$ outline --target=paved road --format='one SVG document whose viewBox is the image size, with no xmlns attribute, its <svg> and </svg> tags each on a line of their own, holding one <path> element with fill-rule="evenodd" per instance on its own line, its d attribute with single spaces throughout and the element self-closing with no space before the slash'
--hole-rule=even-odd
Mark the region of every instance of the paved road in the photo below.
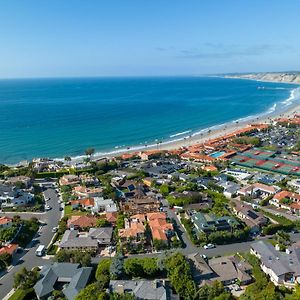
<svg viewBox="0 0 300 300">
<path fill-rule="evenodd" d="M 59 209 L 58 196 L 54 189 L 52 185 L 47 185 L 45 192 L 45 197 L 50 198 L 48 203 L 52 209 L 46 213 L 34 214 L 19 214 L 23 218 L 29 218 L 33 216 L 46 223 L 42 227 L 41 225 L 39 232 L 36 237 L 37 243 L 32 242 L 23 252 L 22 254 L 18 254 L 15 258 L 13 262 L 13 267 L 4 276 L 0 278 L 0 299 L 3 299 L 11 290 L 13 286 L 13 275 L 17 272 L 23 267 L 26 267 L 27 269 L 31 269 L 36 266 L 41 266 L 51 262 L 51 261 L 35 256 L 35 251 L 39 244 L 43 244 L 47 246 L 50 242 L 53 236 L 52 229 L 53 227 L 57 226 L 60 219 L 61 213 Z M 9 214 L 0 213 L 0 216 Z M 16 216 L 16 213 L 11 214 Z"/>
<path fill-rule="evenodd" d="M 173 210 L 169 208 L 169 205 L 167 201 L 168 200 L 162 199 L 161 202 L 163 206 L 164 210 L 167 214 L 170 219 L 174 219 L 176 221 L 177 227 L 177 232 L 180 237 L 184 243 L 185 245 L 183 249 L 184 253 L 190 253 L 195 252 L 197 251 L 197 247 L 191 242 L 188 235 L 186 231 L 179 220 L 176 214 Z"/>
</svg>

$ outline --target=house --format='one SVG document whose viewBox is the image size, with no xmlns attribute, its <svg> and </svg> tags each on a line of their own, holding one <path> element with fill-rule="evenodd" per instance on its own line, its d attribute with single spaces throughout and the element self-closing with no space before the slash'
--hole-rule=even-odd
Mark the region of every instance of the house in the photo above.
<svg viewBox="0 0 300 300">
<path fill-rule="evenodd" d="M 280 188 L 276 186 L 271 186 L 260 183 L 254 183 L 256 184 L 249 185 L 245 187 L 244 187 L 238 191 L 237 192 L 238 195 L 247 196 L 263 199 L 269 196 L 274 195 L 281 190 L 280 189 Z"/>
<path fill-rule="evenodd" d="M 207 172 L 214 172 L 218 171 L 218 168 L 216 166 L 212 165 L 203 165 L 205 166 L 201 166 L 201 169 Z"/>
<path fill-rule="evenodd" d="M 295 247 L 288 248 L 285 252 L 281 252 L 276 250 L 272 244 L 262 241 L 255 242 L 251 246 L 250 253 L 254 255 L 259 258 L 261 264 L 259 265 L 264 273 L 269 276 L 270 280 L 277 286 L 281 285 L 290 288 L 294 288 L 296 284 L 300 284 L 300 249 Z"/>
<path fill-rule="evenodd" d="M 92 269 L 91 267 L 79 267 L 79 264 L 65 263 L 55 263 L 51 265 L 47 265 L 43 266 L 40 273 L 40 277 L 39 281 L 35 284 L 34 289 L 38 299 L 47 299 L 51 296 L 53 291 L 57 289 L 61 289 L 65 297 L 69 300 L 74 300 L 79 292 L 87 285 L 91 275 Z"/>
<path fill-rule="evenodd" d="M 142 179 L 143 184 L 144 184 L 149 187 L 151 187 L 153 183 L 153 179 L 151 177 L 147 177 Z"/>
<path fill-rule="evenodd" d="M 7 228 L 11 227 L 13 224 L 13 219 L 9 217 L 3 216 L 4 217 L 0 217 L 0 229 Z"/>
<path fill-rule="evenodd" d="M 277 207 L 282 208 L 293 211 L 292 203 L 300 203 L 300 195 L 296 193 L 287 191 L 280 191 L 280 192 L 275 194 L 271 200 L 269 200 L 269 203 L 274 205 Z"/>
<path fill-rule="evenodd" d="M 136 299 L 159 300 L 164 300 L 179 299 L 179 297 L 172 294 L 172 290 L 165 280 L 160 280 L 156 279 L 152 281 L 150 280 L 110 280 L 109 285 L 109 291 L 123 295 L 125 292 L 130 293 L 134 295 Z"/>
<path fill-rule="evenodd" d="M 92 198 L 88 198 L 84 199 L 74 200 L 70 201 L 71 208 L 73 209 L 77 209 L 81 207 L 87 210 L 92 210 L 94 207 L 94 199 Z"/>
<path fill-rule="evenodd" d="M 82 229 L 91 227 L 95 227 L 97 223 L 98 218 L 93 216 L 72 216 L 68 219 L 67 223 L 67 227 L 70 229 Z"/>
<path fill-rule="evenodd" d="M 89 187 L 78 185 L 80 186 L 75 186 L 73 189 L 73 193 L 80 198 L 86 198 L 101 197 L 102 195 L 103 189 L 99 187 Z"/>
<path fill-rule="evenodd" d="M 0 256 L 4 254 L 8 254 L 12 256 L 14 256 L 14 255 L 16 252 L 18 248 L 18 244 L 9 244 L 0 248 Z"/>
<path fill-rule="evenodd" d="M 106 220 L 110 223 L 114 225 L 115 225 L 116 222 L 118 217 L 118 213 L 114 212 L 107 212 L 106 215 Z"/>
<path fill-rule="evenodd" d="M 145 196 L 147 197 L 137 198 L 133 198 L 129 199 L 126 201 L 121 203 L 121 209 L 125 212 L 130 214 L 143 213 L 158 211 L 160 207 L 160 201 L 154 198 Z"/>
<path fill-rule="evenodd" d="M 158 150 L 147 150 L 149 151 L 139 152 L 138 155 L 142 160 L 148 160 L 154 157 L 155 156 L 159 155 L 164 153 L 164 151 Z"/>
<path fill-rule="evenodd" d="M 224 174 L 229 175 L 235 178 L 239 181 L 247 180 L 254 176 L 250 173 L 244 170 L 238 169 L 226 169 L 224 173 Z"/>
<path fill-rule="evenodd" d="M 87 251 L 96 252 L 98 249 L 98 240 L 94 239 L 89 236 L 80 236 L 78 230 L 66 230 L 61 240 L 61 242 L 59 246 L 61 249 L 68 250 L 74 250 Z"/>
<path fill-rule="evenodd" d="M 214 231 L 229 231 L 233 228 L 239 226 L 239 223 L 233 218 L 228 216 L 218 217 L 214 215 L 210 214 L 204 214 L 200 212 L 195 212 L 191 214 L 190 218 L 192 222 L 193 222 L 195 227 L 199 232 L 210 233 Z"/>
<path fill-rule="evenodd" d="M 88 236 L 95 240 L 97 240 L 98 244 L 98 245 L 102 246 L 109 245 L 111 244 L 113 232 L 113 228 L 111 227 L 102 227 L 98 228 L 90 228 L 88 234 Z"/>
<path fill-rule="evenodd" d="M 262 227 L 268 223 L 268 219 L 260 212 L 255 211 L 252 206 L 246 203 L 239 200 L 233 200 L 232 202 L 233 204 L 232 209 L 235 214 L 250 228 L 252 233 L 256 233 L 259 232 Z"/>
<path fill-rule="evenodd" d="M 17 176 L 13 177 L 10 177 L 5 180 L 5 182 L 6 184 L 15 186 L 18 183 L 22 183 L 25 188 L 29 188 L 32 184 L 32 179 L 30 177 L 24 176 Z"/>
<path fill-rule="evenodd" d="M 223 188 L 223 193 L 227 198 L 231 198 L 240 190 L 241 186 L 240 184 L 230 181 L 224 181 L 222 180 L 216 183 L 216 184 L 221 187 Z"/>
<path fill-rule="evenodd" d="M 24 206 L 28 204 L 33 201 L 33 199 L 34 195 L 21 189 L 15 187 L 15 186 L 0 184 L 0 201 L 1 207 L 9 207 L 20 206 Z"/>
<path fill-rule="evenodd" d="M 94 206 L 92 209 L 92 211 L 97 213 L 103 211 L 107 212 L 114 213 L 118 211 L 118 209 L 116 205 L 112 199 L 105 199 L 102 197 L 95 197 L 94 200 Z"/>
<path fill-rule="evenodd" d="M 204 154 L 196 153 L 184 152 L 186 153 L 184 153 L 180 155 L 181 159 L 186 160 L 195 160 L 193 161 L 201 162 L 207 164 L 211 164 L 216 160 L 212 157 Z"/>
<path fill-rule="evenodd" d="M 90 185 L 95 186 L 99 184 L 99 181 L 97 177 L 95 176 L 94 176 L 87 174 L 83 174 L 79 175 L 79 178 L 82 184 L 83 183 L 85 185 L 92 186 Z"/>
<path fill-rule="evenodd" d="M 125 228 L 123 229 L 119 229 L 119 232 L 118 232 L 120 240 L 124 245 L 128 242 L 131 244 L 137 245 L 142 244 L 145 242 L 145 227 L 143 223 L 137 222 L 130 222 L 126 221 L 125 224 Z"/>
<path fill-rule="evenodd" d="M 79 184 L 80 182 L 80 180 L 78 176 L 76 175 L 63 175 L 59 180 L 60 187 L 61 186 L 65 186 Z"/>
<path fill-rule="evenodd" d="M 153 240 L 158 240 L 167 242 L 169 237 L 174 234 L 174 231 L 173 224 L 167 222 L 167 217 L 165 213 L 161 212 L 155 212 L 153 213 L 149 213 L 146 215 L 148 222 L 149 226 L 151 230 Z"/>
<path fill-rule="evenodd" d="M 290 186 L 296 189 L 299 194 L 300 192 L 300 179 L 293 179 L 289 181 L 288 184 Z"/>
<path fill-rule="evenodd" d="M 249 263 L 242 259 L 237 256 L 227 256 L 210 259 L 208 260 L 203 258 L 199 253 L 195 253 L 188 256 L 188 258 L 192 261 L 193 275 L 194 279 L 202 285 L 211 283 L 214 281 L 219 281 L 225 285 L 229 285 L 238 281 L 243 285 L 251 283 L 252 279 L 251 275 L 252 271 L 252 267 Z"/>
<path fill-rule="evenodd" d="M 252 278 L 250 274 L 252 270 L 252 266 L 244 260 L 239 258 L 235 256 L 223 257 L 214 258 L 209 260 L 209 265 L 213 271 L 216 275 L 213 279 L 225 284 L 223 285 L 228 285 L 237 281 L 239 281 L 242 285 L 246 285 L 252 282 Z"/>
</svg>

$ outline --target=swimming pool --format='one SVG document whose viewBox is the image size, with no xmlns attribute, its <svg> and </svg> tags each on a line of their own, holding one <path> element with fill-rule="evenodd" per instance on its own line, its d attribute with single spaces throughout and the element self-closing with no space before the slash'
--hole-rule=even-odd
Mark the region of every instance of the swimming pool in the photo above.
<svg viewBox="0 0 300 300">
<path fill-rule="evenodd" d="M 209 155 L 210 157 L 217 158 L 221 156 L 227 152 L 224 151 L 217 151 L 219 152 L 215 152 Z"/>
</svg>

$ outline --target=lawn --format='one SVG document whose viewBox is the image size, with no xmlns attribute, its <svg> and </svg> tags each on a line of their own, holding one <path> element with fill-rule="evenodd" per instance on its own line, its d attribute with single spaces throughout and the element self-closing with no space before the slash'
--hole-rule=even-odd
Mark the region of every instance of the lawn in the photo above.
<svg viewBox="0 0 300 300">
<path fill-rule="evenodd" d="M 24 290 L 22 289 L 17 289 L 14 293 L 8 300 L 16 300 L 31 299 L 35 299 L 35 298 L 30 297 L 34 295 L 31 295 L 33 293 L 34 294 L 33 289 Z"/>
<path fill-rule="evenodd" d="M 64 210 L 64 215 L 68 217 L 72 216 L 87 215 L 88 213 L 87 211 L 73 210 L 72 209 L 71 205 L 65 205 Z"/>
</svg>

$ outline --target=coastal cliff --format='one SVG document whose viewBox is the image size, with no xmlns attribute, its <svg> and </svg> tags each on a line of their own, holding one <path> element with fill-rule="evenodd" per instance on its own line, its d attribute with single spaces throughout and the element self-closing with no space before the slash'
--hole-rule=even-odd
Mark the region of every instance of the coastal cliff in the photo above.
<svg viewBox="0 0 300 300">
<path fill-rule="evenodd" d="M 227 78 L 235 78 L 246 79 L 262 81 L 273 82 L 291 83 L 300 84 L 300 72 L 278 72 L 274 73 L 268 72 L 270 73 L 257 73 L 237 74 L 228 74 L 224 76 Z"/>
</svg>

